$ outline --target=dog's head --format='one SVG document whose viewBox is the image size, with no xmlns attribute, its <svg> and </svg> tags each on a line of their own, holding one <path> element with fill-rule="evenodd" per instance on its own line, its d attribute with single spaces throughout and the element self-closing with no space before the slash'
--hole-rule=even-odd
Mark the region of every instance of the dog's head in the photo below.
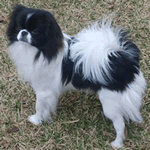
<svg viewBox="0 0 150 150">
<path fill-rule="evenodd" d="M 60 28 L 53 16 L 52 14 L 46 11 L 37 9 L 28 8 L 21 5 L 16 5 L 12 13 L 10 23 L 8 27 L 7 34 L 11 44 L 16 41 L 21 41 L 29 44 L 30 45 L 37 47 L 37 49 L 41 52 L 49 59 L 56 54 L 57 54 L 58 50 L 63 47 L 63 36 Z"/>
</svg>

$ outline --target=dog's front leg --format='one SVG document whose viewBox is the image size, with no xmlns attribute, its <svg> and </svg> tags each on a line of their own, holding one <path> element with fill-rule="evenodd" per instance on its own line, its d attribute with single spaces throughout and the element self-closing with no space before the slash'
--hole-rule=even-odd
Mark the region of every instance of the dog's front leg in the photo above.
<svg viewBox="0 0 150 150">
<path fill-rule="evenodd" d="M 46 91 L 36 91 L 36 98 L 37 96 L 36 105 L 36 112 L 35 114 L 28 117 L 29 121 L 36 125 L 38 125 L 42 123 L 42 121 L 50 122 L 51 121 L 51 117 L 50 113 L 56 114 L 56 110 L 58 99 L 58 94 L 52 91 L 48 90 Z"/>
</svg>

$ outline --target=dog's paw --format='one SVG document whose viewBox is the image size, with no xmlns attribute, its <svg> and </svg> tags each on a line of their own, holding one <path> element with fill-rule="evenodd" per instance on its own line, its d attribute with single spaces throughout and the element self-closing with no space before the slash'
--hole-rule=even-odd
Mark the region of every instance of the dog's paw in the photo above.
<svg viewBox="0 0 150 150">
<path fill-rule="evenodd" d="M 115 149 L 117 149 L 123 147 L 123 144 L 115 140 L 116 141 L 111 142 L 111 146 Z"/>
<path fill-rule="evenodd" d="M 36 115 L 32 115 L 28 117 L 28 120 L 32 123 L 36 125 L 38 125 L 42 124 L 42 119 L 35 114 Z"/>
</svg>

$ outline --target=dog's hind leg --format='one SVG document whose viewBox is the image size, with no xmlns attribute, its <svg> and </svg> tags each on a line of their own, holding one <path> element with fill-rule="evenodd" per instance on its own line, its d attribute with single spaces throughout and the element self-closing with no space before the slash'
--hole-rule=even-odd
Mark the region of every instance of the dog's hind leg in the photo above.
<svg viewBox="0 0 150 150">
<path fill-rule="evenodd" d="M 125 123 L 124 122 L 123 114 L 122 114 L 120 109 L 121 109 L 120 105 L 121 101 L 121 93 L 116 92 L 104 89 L 102 89 L 102 90 L 98 92 L 99 98 L 102 104 L 103 110 L 106 117 L 110 119 L 113 123 L 114 127 L 116 131 L 116 139 L 112 142 L 111 143 L 112 147 L 119 148 L 123 146 L 123 141 L 125 137 L 124 134 Z"/>
</svg>

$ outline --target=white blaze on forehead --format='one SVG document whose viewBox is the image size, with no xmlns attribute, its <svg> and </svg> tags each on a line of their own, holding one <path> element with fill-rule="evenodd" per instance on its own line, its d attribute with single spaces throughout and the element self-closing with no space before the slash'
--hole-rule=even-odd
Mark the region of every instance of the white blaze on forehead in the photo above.
<svg viewBox="0 0 150 150">
<path fill-rule="evenodd" d="M 34 13 L 29 13 L 26 18 L 26 23 L 29 19 Z"/>
</svg>

